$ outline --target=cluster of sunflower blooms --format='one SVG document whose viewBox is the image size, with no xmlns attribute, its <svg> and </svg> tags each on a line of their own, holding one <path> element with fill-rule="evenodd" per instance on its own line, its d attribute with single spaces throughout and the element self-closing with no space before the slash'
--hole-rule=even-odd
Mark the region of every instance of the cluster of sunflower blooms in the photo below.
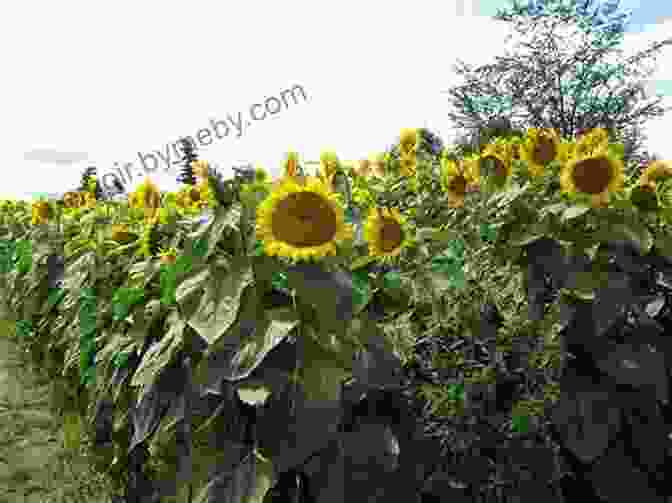
<svg viewBox="0 0 672 503">
<path fill-rule="evenodd" d="M 267 255 L 284 257 L 293 260 L 317 260 L 336 255 L 339 247 L 354 237 L 354 226 L 346 221 L 343 194 L 336 190 L 335 181 L 338 174 L 346 171 L 335 152 L 327 151 L 320 156 L 320 167 L 314 176 L 303 174 L 296 152 L 290 152 L 285 160 L 283 177 L 273 183 L 269 195 L 257 206 L 256 225 L 256 236 L 264 243 L 264 250 Z M 407 220 L 396 208 L 376 208 L 371 210 L 364 224 L 364 239 L 368 242 L 370 254 L 384 261 L 395 259 L 408 244 L 411 234 Z M 354 176 L 383 175 L 379 158 L 376 163 L 360 162 L 353 167 Z"/>
<path fill-rule="evenodd" d="M 82 209 L 91 209 L 96 207 L 96 199 L 95 195 L 96 183 L 96 177 L 91 177 L 86 191 L 74 191 L 66 192 L 63 197 L 63 214 L 67 216 L 77 216 Z M 32 213 L 31 224 L 38 225 L 48 222 L 54 215 L 54 208 L 46 201 L 37 201 L 32 204 Z"/>
<path fill-rule="evenodd" d="M 468 193 L 487 187 L 503 190 L 512 182 L 514 170 L 521 169 L 534 181 L 558 174 L 560 191 L 578 202 L 597 207 L 608 206 L 611 195 L 621 190 L 624 182 L 622 145 L 609 143 L 608 131 L 597 128 L 586 132 L 575 141 L 563 140 L 554 129 L 529 128 L 524 138 L 496 139 L 482 148 L 481 152 L 455 160 L 445 148 L 440 154 L 440 181 L 450 207 L 462 207 Z M 300 172 L 297 154 L 292 151 L 287 159 L 283 178 L 274 183 L 269 196 L 257 208 L 257 235 L 263 242 L 267 254 L 298 260 L 320 259 L 337 253 L 337 249 L 343 242 L 352 238 L 352 225 L 346 222 L 342 199 L 334 191 L 333 182 L 335 173 L 340 169 L 338 159 L 332 152 L 321 156 L 321 169 L 315 177 L 305 176 Z M 364 238 L 368 244 L 370 255 L 388 261 L 398 257 L 403 249 L 413 243 L 410 224 L 407 217 L 396 208 L 378 207 L 368 181 L 393 177 L 411 178 L 417 175 L 419 136 L 418 129 L 404 129 L 401 133 L 398 148 L 398 169 L 392 169 L 389 153 L 377 154 L 366 160 L 356 162 L 350 171 L 353 181 L 352 202 L 368 211 L 364 224 Z M 651 211 L 652 200 L 647 200 L 650 207 L 646 208 L 640 203 L 648 194 L 657 202 L 656 191 L 664 180 L 672 178 L 672 165 L 666 161 L 654 161 L 649 165 L 629 192 L 632 203 L 644 211 Z"/>
</svg>

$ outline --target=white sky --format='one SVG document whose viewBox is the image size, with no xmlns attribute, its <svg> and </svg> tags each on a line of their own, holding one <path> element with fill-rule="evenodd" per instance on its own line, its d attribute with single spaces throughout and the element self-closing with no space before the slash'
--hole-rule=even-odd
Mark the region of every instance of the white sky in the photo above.
<svg viewBox="0 0 672 503">
<path fill-rule="evenodd" d="M 251 105 L 300 84 L 309 98 L 245 129 L 240 139 L 232 134 L 199 150 L 200 156 L 224 168 L 236 162 L 257 162 L 277 176 L 285 151 L 295 148 L 305 160 L 318 158 L 321 149 L 333 148 L 342 159 L 358 158 L 389 145 L 402 127 L 430 126 L 450 142 L 451 134 L 446 96 L 440 92 L 459 82 L 449 67 L 459 58 L 473 64 L 485 64 L 501 53 L 507 25 L 476 14 L 479 8 L 464 0 L 397 2 L 369 2 L 346 0 L 211 2 L 134 1 L 92 2 L 22 0 L 5 9 L 0 34 L 3 69 L 0 129 L 3 140 L 3 174 L 0 197 L 20 197 L 37 192 L 57 192 L 76 187 L 87 161 L 69 165 L 25 160 L 24 153 L 34 149 L 53 149 L 59 152 L 85 153 L 102 175 L 118 165 L 133 162 L 136 170 L 129 189 L 143 181 L 137 152 L 149 153 L 209 125 L 209 119 L 225 119 L 228 114 L 246 113 Z M 672 144 L 668 139 L 672 113 L 648 128 L 651 150 L 672 159 Z M 626 54 L 654 40 L 672 36 L 672 21 L 651 26 L 644 34 L 626 34 Z M 672 50 L 664 49 L 654 79 L 672 81 Z M 174 174 L 163 174 L 154 178 L 165 190 L 175 189 Z"/>
</svg>

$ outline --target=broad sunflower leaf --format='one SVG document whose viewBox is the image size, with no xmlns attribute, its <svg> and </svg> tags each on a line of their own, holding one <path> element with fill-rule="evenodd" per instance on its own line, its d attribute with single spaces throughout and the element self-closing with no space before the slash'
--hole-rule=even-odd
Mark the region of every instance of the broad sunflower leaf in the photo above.
<svg viewBox="0 0 672 503">
<path fill-rule="evenodd" d="M 668 399 L 668 380 L 664 354 L 647 345 L 636 345 L 628 343 L 608 344 L 600 357 L 596 357 L 597 367 L 613 378 L 617 383 L 640 388 L 649 388 L 661 402 L 665 403 Z"/>
<path fill-rule="evenodd" d="M 590 463 L 603 454 L 613 436 L 620 430 L 621 422 L 621 412 L 614 397 L 614 390 L 606 385 L 595 383 L 589 378 L 575 376 L 571 376 L 563 380 L 561 395 L 553 410 L 552 420 L 566 446 L 584 463 Z"/>
<path fill-rule="evenodd" d="M 159 372 L 170 363 L 173 357 L 182 346 L 185 324 L 180 318 L 176 311 L 172 311 L 165 323 L 170 327 L 168 331 L 158 342 L 154 343 L 144 355 L 136 371 L 130 384 L 132 386 L 142 386 L 144 391 L 155 379 Z"/>
<path fill-rule="evenodd" d="M 243 503 L 263 503 L 266 495 L 277 481 L 277 476 L 272 462 L 262 458 L 253 452 L 248 455 L 242 462 L 231 471 L 219 474 L 206 485 L 194 499 L 194 503 L 216 503 L 220 501 L 227 501 Z"/>
<path fill-rule="evenodd" d="M 212 346 L 233 324 L 237 317 L 243 292 L 252 284 L 254 278 L 252 268 L 246 260 L 240 260 L 233 263 L 231 268 L 227 271 L 219 271 L 208 275 L 208 279 L 204 282 L 205 292 L 201 299 L 200 306 L 188 321 L 189 325 Z M 191 288 L 198 288 L 195 284 Z"/>
<path fill-rule="evenodd" d="M 565 222 L 576 218 L 583 215 L 592 209 L 588 206 L 577 205 L 573 205 L 565 209 L 562 214 L 561 221 Z"/>
<path fill-rule="evenodd" d="M 337 270 L 333 271 L 326 269 L 322 264 L 303 263 L 287 267 L 287 275 L 290 287 L 295 289 L 297 297 L 302 301 L 315 306 L 320 325 L 326 330 L 342 331 L 346 325 L 351 321 L 355 313 L 355 289 L 352 275 L 348 272 Z"/>
</svg>

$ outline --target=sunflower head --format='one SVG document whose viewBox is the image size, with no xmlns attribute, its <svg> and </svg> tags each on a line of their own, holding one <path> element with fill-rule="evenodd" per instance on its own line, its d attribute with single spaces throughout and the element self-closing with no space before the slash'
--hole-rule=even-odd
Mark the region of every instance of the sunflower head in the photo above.
<svg viewBox="0 0 672 503">
<path fill-rule="evenodd" d="M 620 189 L 624 182 L 623 165 L 622 161 L 609 152 L 607 148 L 603 148 L 589 155 L 580 155 L 575 157 L 563 167 L 560 177 L 560 184 L 563 191 L 573 195 L 578 194 L 589 197 L 592 206 L 602 206 L 608 203 L 610 194 Z"/>
<path fill-rule="evenodd" d="M 395 208 L 383 208 L 375 207 L 370 209 L 368 217 L 364 225 L 364 239 L 367 241 L 370 255 L 384 262 L 389 262 L 394 260 L 400 255 L 402 250 L 407 247 L 410 241 L 410 233 L 406 218 Z"/>
<path fill-rule="evenodd" d="M 132 241 L 137 238 L 137 235 L 131 233 L 127 224 L 113 224 L 112 227 L 112 240 L 116 241 L 120 243 L 126 244 Z"/>
<path fill-rule="evenodd" d="M 511 179 L 512 171 L 513 149 L 511 145 L 506 143 L 492 143 L 485 146 L 480 156 L 478 169 L 481 176 L 485 176 L 489 182 L 495 187 L 500 188 L 504 187 Z"/>
<path fill-rule="evenodd" d="M 557 159 L 560 153 L 560 139 L 557 133 L 554 129 L 548 129 L 530 128 L 527 132 L 527 136 L 524 142 L 520 147 L 520 157 L 527 162 L 530 173 L 534 176 L 540 176 L 543 172 L 544 167 L 549 163 Z"/>
<path fill-rule="evenodd" d="M 158 209 L 160 208 L 161 198 L 161 194 L 158 187 L 148 176 L 143 183 L 139 185 L 137 189 L 133 193 L 129 194 L 129 205 L 133 208 L 143 209 L 145 213 L 145 217 L 147 221 L 154 220 L 158 215 Z"/>
<path fill-rule="evenodd" d="M 83 193 L 82 192 L 83 200 L 82 206 L 85 208 L 94 208 L 96 205 L 97 199 L 96 201 L 95 193 L 87 192 Z"/>
<path fill-rule="evenodd" d="M 474 159 L 460 161 L 456 161 L 444 156 L 441 161 L 441 183 L 448 197 L 450 207 L 460 207 L 464 205 L 465 197 L 468 191 L 468 187 L 478 182 L 477 168 L 477 164 Z"/>
<path fill-rule="evenodd" d="M 646 185 L 652 183 L 656 184 L 657 182 L 666 180 L 672 178 L 672 165 L 669 161 L 657 160 L 652 162 L 651 162 L 641 175 L 639 179 L 639 184 Z"/>
<path fill-rule="evenodd" d="M 335 255 L 339 244 L 346 240 L 352 239 L 353 233 L 352 225 L 345 223 L 343 209 L 336 194 L 332 193 L 323 181 L 311 177 L 301 182 L 287 177 L 274 187 L 270 195 L 258 206 L 256 226 L 258 238 L 263 241 L 266 253 L 270 256 L 280 256 L 296 260 L 318 260 L 328 255 Z"/>
<path fill-rule="evenodd" d="M 194 176 L 200 179 L 207 179 L 209 172 L 209 163 L 205 160 L 201 160 L 197 159 L 197 160 L 192 161 L 191 165 L 193 172 Z"/>
<path fill-rule="evenodd" d="M 49 218 L 53 216 L 52 209 L 48 202 L 44 201 L 37 201 L 32 204 L 32 224 L 35 225 L 42 224 L 48 222 Z"/>
<path fill-rule="evenodd" d="M 585 132 L 579 136 L 576 142 L 575 155 L 582 156 L 591 154 L 607 147 L 609 142 L 609 135 L 607 130 L 602 128 L 594 128 Z"/>
<path fill-rule="evenodd" d="M 81 193 L 79 192 L 70 191 L 65 193 L 63 197 L 63 201 L 65 208 L 77 208 L 81 206 L 83 201 L 82 200 Z"/>
<path fill-rule="evenodd" d="M 412 158 L 411 157 L 415 158 L 420 138 L 419 130 L 415 128 L 410 129 L 406 128 L 400 132 L 399 147 L 400 157 Z"/>
</svg>

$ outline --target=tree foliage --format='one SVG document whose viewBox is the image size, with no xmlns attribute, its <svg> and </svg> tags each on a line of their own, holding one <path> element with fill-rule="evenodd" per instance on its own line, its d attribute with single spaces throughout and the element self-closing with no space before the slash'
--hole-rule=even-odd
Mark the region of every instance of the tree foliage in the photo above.
<svg viewBox="0 0 672 503">
<path fill-rule="evenodd" d="M 493 122 L 506 121 L 508 130 L 521 130 L 528 127 L 552 127 L 565 137 L 572 137 L 583 130 L 602 127 L 610 131 L 611 140 L 624 143 L 626 163 L 646 157 L 640 154 L 644 136 L 640 126 L 648 119 L 661 116 L 670 109 L 659 106 L 663 98 L 647 99 L 644 90 L 645 79 L 655 70 L 644 66 L 644 60 L 655 58 L 664 46 L 672 43 L 672 39 L 662 40 L 626 59 L 620 47 L 623 33 L 615 30 L 614 24 L 598 16 L 587 17 L 582 14 L 592 2 L 582 2 L 578 9 L 576 1 L 547 0 L 545 8 L 525 9 L 521 7 L 512 14 L 501 14 L 497 18 L 511 23 L 517 35 L 513 51 L 505 51 L 505 56 L 496 56 L 496 63 L 475 67 L 460 61 L 452 67 L 466 82 L 447 91 L 452 110 L 447 114 L 458 130 L 467 131 L 472 145 L 480 144 L 479 134 Z M 613 15 L 613 2 L 607 5 Z"/>
</svg>

